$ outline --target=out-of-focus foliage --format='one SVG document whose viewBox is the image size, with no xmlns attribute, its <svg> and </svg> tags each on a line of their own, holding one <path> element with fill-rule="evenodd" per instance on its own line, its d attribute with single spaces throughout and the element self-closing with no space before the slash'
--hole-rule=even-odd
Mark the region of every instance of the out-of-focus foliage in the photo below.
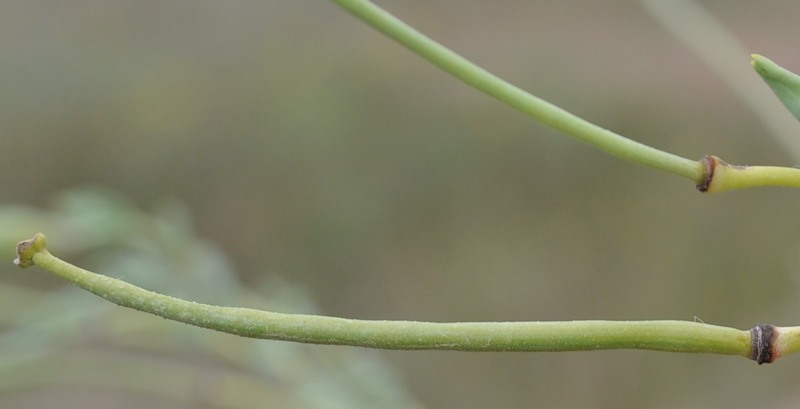
<svg viewBox="0 0 800 409">
<path fill-rule="evenodd" d="M 418 408 L 396 375 L 373 350 L 322 347 L 247 339 L 202 330 L 119 307 L 72 287 L 41 289 L 5 283 L 0 284 L 0 407 L 33 407 L 39 401 L 44 407 L 65 406 L 51 391 L 82 391 L 80 401 L 89 406 L 102 401 L 91 395 L 111 391 L 125 398 L 119 407 L 298 408 Z M 81 260 L 86 267 L 111 274 L 150 289 L 205 303 L 317 314 L 317 307 L 301 287 L 276 279 L 265 279 L 249 287 L 243 284 L 224 255 L 213 243 L 197 238 L 185 206 L 177 202 L 165 203 L 153 215 L 139 211 L 123 198 L 104 190 L 86 188 L 60 193 L 52 209 L 0 208 L 0 231 L 6 233 L 2 245 L 9 249 L 12 234 L 39 230 L 51 232 L 51 251 Z M 44 274 L 34 268 L 16 274 Z"/>
</svg>

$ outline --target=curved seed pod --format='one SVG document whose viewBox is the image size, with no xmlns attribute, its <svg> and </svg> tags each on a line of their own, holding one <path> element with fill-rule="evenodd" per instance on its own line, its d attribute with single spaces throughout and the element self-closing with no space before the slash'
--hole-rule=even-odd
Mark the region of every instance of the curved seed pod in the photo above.
<svg viewBox="0 0 800 409">
<path fill-rule="evenodd" d="M 757 54 L 752 54 L 752 65 L 755 69 L 778 97 L 785 107 L 800 121 L 800 76 L 778 65 L 769 59 Z"/>
</svg>

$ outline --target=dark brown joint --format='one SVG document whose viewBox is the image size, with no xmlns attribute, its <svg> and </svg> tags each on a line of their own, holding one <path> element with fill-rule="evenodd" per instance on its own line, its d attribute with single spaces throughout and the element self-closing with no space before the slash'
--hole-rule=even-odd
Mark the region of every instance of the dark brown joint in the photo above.
<svg viewBox="0 0 800 409">
<path fill-rule="evenodd" d="M 759 324 L 750 330 L 752 345 L 750 358 L 754 360 L 760 365 L 764 363 L 772 363 L 775 355 L 774 346 L 776 332 L 774 326 L 769 324 Z"/>
<path fill-rule="evenodd" d="M 712 155 L 706 155 L 699 161 L 704 165 L 705 169 L 703 179 L 703 180 L 695 186 L 701 192 L 706 192 L 710 187 L 713 180 L 714 174 L 717 166 L 721 160 L 717 157 Z"/>
</svg>

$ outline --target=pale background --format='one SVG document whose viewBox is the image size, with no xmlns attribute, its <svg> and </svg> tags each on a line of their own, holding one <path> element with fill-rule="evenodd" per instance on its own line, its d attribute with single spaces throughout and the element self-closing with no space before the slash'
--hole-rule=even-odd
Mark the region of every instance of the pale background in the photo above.
<svg viewBox="0 0 800 409">
<path fill-rule="evenodd" d="M 99 185 L 126 197 L 146 212 L 165 200 L 176 200 L 188 206 L 197 234 L 221 247 L 248 286 L 277 277 L 307 290 L 323 314 L 364 319 L 410 319 L 435 321 L 617 319 L 693 319 L 746 329 L 762 321 L 780 325 L 800 324 L 800 192 L 776 187 L 715 195 L 698 194 L 691 181 L 621 161 L 545 127 L 454 80 L 326 1 L 126 1 L 4 2 L 0 4 L 0 200 L 45 210 L 62 190 Z M 587 119 L 632 138 L 689 158 L 715 154 L 735 164 L 796 164 L 729 87 L 634 1 L 387 1 L 379 3 L 417 28 L 500 76 Z M 535 354 L 532 353 L 380 352 L 396 370 L 398 383 L 427 408 L 585 407 L 585 408 L 797 407 L 800 361 L 794 356 L 764 367 L 742 358 L 635 351 Z M 701 2 L 747 46 L 789 68 L 799 71 L 800 3 L 793 0 Z M 28 389 L 0 397 L 19 405 L 47 404 L 37 394 L 55 395 L 65 407 L 100 406 L 93 392 L 134 407 L 154 407 L 152 400 L 139 400 L 133 393 L 110 398 L 102 388 L 83 391 L 78 397 L 67 389 Z M 62 283 L 40 271 L 21 273 L 10 264 L 13 243 L 0 280 L 53 289 Z M 113 374 L 125 368 L 96 367 Z M 103 302 L 86 293 L 84 302 Z M 746 52 L 737 63 L 748 67 Z"/>
</svg>

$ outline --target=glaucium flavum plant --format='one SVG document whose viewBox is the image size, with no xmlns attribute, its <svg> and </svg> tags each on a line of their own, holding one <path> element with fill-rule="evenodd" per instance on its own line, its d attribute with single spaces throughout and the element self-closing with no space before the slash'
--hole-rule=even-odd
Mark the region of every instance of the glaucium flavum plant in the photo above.
<svg viewBox="0 0 800 409">
<path fill-rule="evenodd" d="M 49 253 L 44 235 L 38 232 L 34 237 L 18 243 L 16 264 L 23 268 L 35 266 L 48 271 L 116 304 L 196 326 L 247 337 L 317 344 L 329 344 L 403 350 L 515 351 L 566 351 L 620 349 L 640 349 L 661 351 L 707 353 L 744 356 L 762 365 L 800 349 L 800 327 L 780 327 L 760 323 L 748 331 L 690 321 L 611 321 L 483 322 L 443 323 L 407 321 L 356 320 L 316 315 L 286 314 L 243 308 L 225 307 L 195 303 L 146 290 L 123 281 L 94 273 L 67 263 Z M 588 122 L 497 77 L 425 36 L 367 0 L 334 0 L 339 6 L 454 77 L 553 128 L 583 141 L 607 153 L 634 163 L 655 168 L 690 179 L 701 192 L 710 193 L 761 186 L 800 187 L 800 169 L 789 167 L 731 165 L 712 155 L 692 160 L 645 145 Z M 800 120 L 800 77 L 759 55 L 752 55 L 753 66 L 789 110 Z"/>
</svg>

